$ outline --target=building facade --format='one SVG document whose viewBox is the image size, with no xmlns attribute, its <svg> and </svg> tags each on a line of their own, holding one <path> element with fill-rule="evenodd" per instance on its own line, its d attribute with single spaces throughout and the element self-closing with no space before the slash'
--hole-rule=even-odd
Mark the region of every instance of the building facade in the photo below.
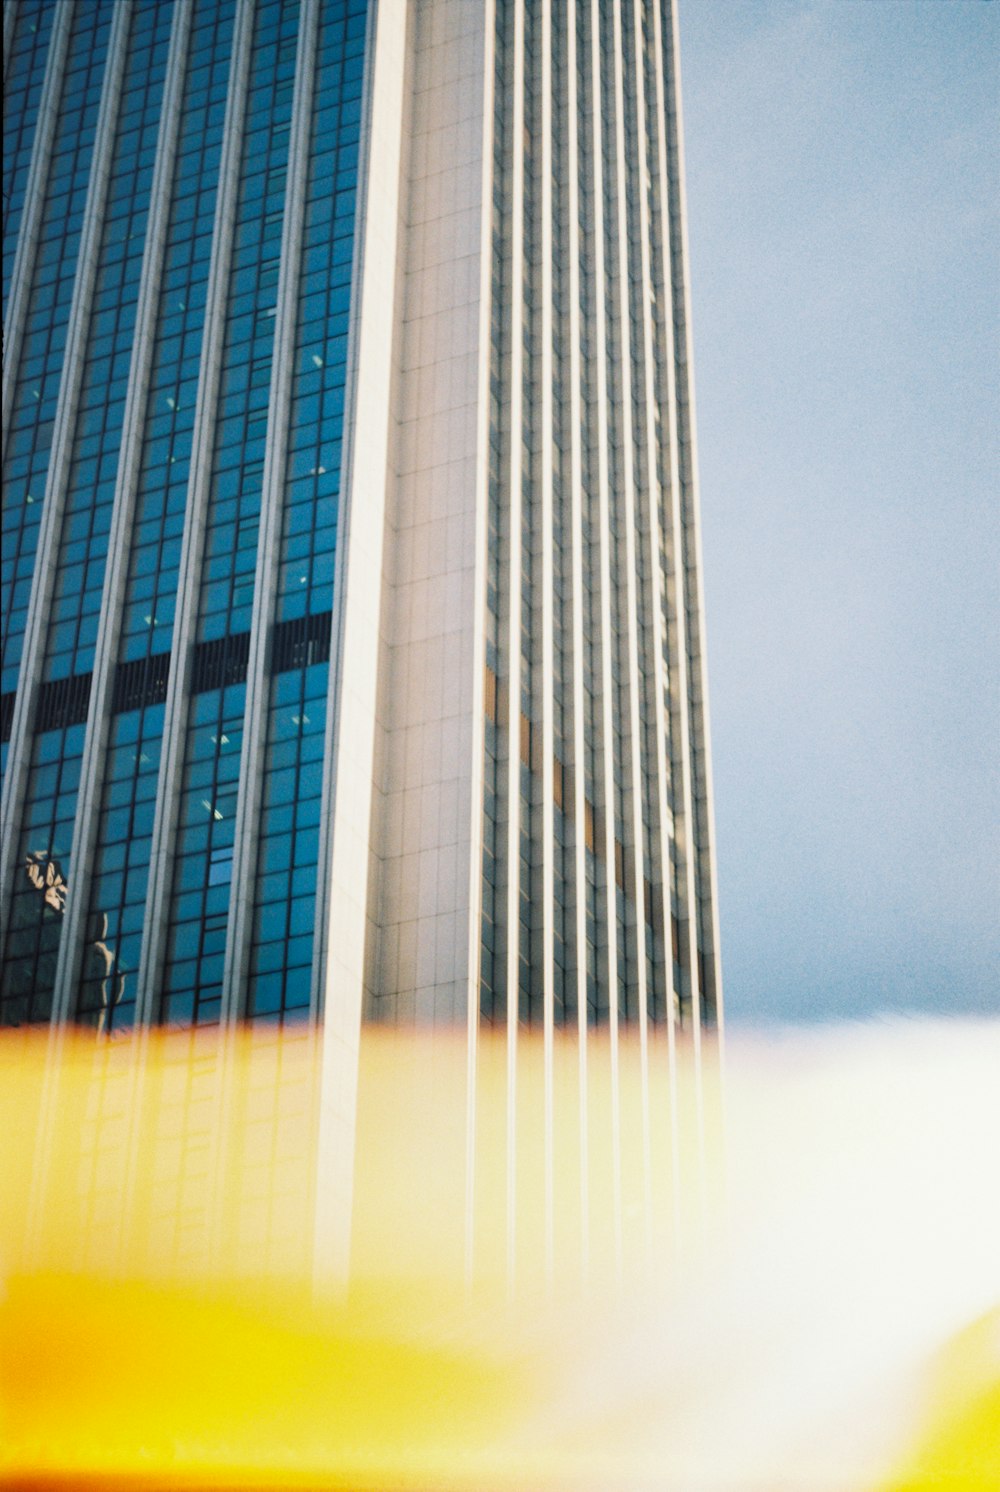
<svg viewBox="0 0 1000 1492">
<path fill-rule="evenodd" d="M 411 1023 L 523 1028 L 697 1033 L 721 1020 L 674 4 L 660 0 L 5 0 L 3 742 L 1 1023 L 81 1022 L 110 1035 L 136 1025 L 320 1021 L 344 1124 L 351 1125 L 351 1068 L 362 1020 Z"/>
</svg>

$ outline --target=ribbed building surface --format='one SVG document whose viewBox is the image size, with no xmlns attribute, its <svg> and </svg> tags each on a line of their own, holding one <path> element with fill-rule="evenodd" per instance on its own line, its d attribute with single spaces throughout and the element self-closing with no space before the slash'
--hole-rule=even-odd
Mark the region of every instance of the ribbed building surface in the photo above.
<svg viewBox="0 0 1000 1492">
<path fill-rule="evenodd" d="M 455 1024 L 521 1027 L 675 1032 L 717 1025 L 720 1011 L 674 5 L 663 0 L 5 0 L 4 281 L 2 1023 L 75 1020 L 111 1034 L 134 1025 L 322 1019 L 341 1120 L 351 1126 L 351 1061 L 361 1020 Z"/>
</svg>

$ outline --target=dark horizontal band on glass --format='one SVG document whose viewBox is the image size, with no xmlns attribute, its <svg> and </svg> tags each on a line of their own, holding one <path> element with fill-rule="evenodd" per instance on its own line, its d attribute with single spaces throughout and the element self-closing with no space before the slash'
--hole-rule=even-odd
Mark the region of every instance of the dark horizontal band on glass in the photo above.
<svg viewBox="0 0 1000 1492">
<path fill-rule="evenodd" d="M 279 622 L 272 628 L 270 674 L 278 674 L 330 661 L 332 610 Z M 191 693 L 198 694 L 246 681 L 250 649 L 249 630 L 196 645 L 194 654 Z M 117 665 L 111 710 L 117 714 L 165 702 L 172 656 L 169 652 L 121 663 Z M 38 733 L 86 722 L 92 683 L 92 671 L 44 683 L 40 688 L 34 730 Z M 11 691 L 0 696 L 0 741 L 10 740 L 17 692 Z"/>
</svg>

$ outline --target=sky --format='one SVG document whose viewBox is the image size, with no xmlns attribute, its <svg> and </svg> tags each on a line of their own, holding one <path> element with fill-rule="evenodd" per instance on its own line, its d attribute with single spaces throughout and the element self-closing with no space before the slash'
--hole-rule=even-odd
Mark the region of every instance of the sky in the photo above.
<svg viewBox="0 0 1000 1492">
<path fill-rule="evenodd" d="M 1000 5 L 964 0 L 680 0 L 681 53 L 709 671 L 725 1005 L 728 1022 L 854 1018 L 888 1013 L 998 1012 L 998 642 L 997 393 L 997 222 Z"/>
</svg>

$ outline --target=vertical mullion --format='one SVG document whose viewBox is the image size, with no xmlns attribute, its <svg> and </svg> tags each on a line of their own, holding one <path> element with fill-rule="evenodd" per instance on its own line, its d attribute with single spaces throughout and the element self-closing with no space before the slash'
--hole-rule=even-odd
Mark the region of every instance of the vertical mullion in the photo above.
<svg viewBox="0 0 1000 1492">
<path fill-rule="evenodd" d="M 109 40 L 87 194 L 47 476 L 8 757 L 0 834 L 0 905 L 6 906 L 12 889 L 20 817 L 28 771 L 35 706 L 42 674 L 84 362 L 110 171 L 110 163 L 122 86 L 132 9 L 122 0 L 117 2 Z"/>
<path fill-rule="evenodd" d="M 606 296 L 604 171 L 603 94 L 601 27 L 601 0 L 591 0 L 591 115 L 595 234 L 595 315 L 594 339 L 597 355 L 599 559 L 601 619 L 601 740 L 603 775 L 603 847 L 611 1083 L 611 1142 L 613 1177 L 613 1222 L 616 1270 L 620 1273 L 622 1265 L 622 1213 L 620 1131 L 619 1030 L 619 990 L 617 944 L 617 900 L 615 870 L 615 803 L 610 531 L 608 385 Z"/>
<path fill-rule="evenodd" d="M 543 0 L 541 35 L 541 153 L 541 265 L 542 287 L 541 365 L 542 377 L 541 422 L 541 508 L 542 530 L 541 559 L 542 610 L 542 890 L 544 1097 L 545 1256 L 546 1277 L 551 1281 L 554 1269 L 554 1149 L 553 1118 L 554 978 L 554 717 L 553 442 L 553 402 L 552 143 L 552 25 L 551 0 Z"/>
<path fill-rule="evenodd" d="M 664 659 L 662 646 L 658 647 L 659 677 L 657 701 L 662 712 L 666 789 L 664 809 L 674 852 L 679 859 L 687 853 L 687 824 L 684 770 L 686 755 L 686 711 L 682 706 L 681 681 L 686 679 L 684 622 L 678 608 L 676 579 L 679 523 L 675 388 L 674 384 L 672 286 L 669 245 L 670 231 L 666 130 L 668 126 L 661 30 L 661 0 L 651 0 L 650 10 L 654 35 L 655 114 L 657 130 L 657 155 L 655 166 L 659 183 L 659 220 L 656 226 L 664 333 L 656 350 L 666 373 L 667 395 L 665 401 L 666 429 L 658 434 L 654 443 L 658 448 L 667 443 L 667 481 L 658 494 L 664 521 L 656 514 L 660 547 L 653 556 L 653 569 L 660 596 L 657 617 L 662 642 L 671 642 L 671 625 L 675 634 L 669 660 Z M 675 879 L 670 844 L 665 843 L 663 903 L 665 964 L 667 969 L 669 1098 L 674 1243 L 679 1242 L 680 1214 L 680 1121 L 677 1076 L 676 1038 L 682 990 L 675 987 L 673 947 L 675 919 L 674 906 Z M 677 912 L 687 905 L 686 882 L 677 889 Z M 664 588 L 662 562 L 668 556 L 673 571 Z"/>
<path fill-rule="evenodd" d="M 7 67 L 11 59 L 12 47 L 18 5 L 16 0 L 4 0 L 3 23 L 3 76 L 6 80 Z"/>
<path fill-rule="evenodd" d="M 707 897 L 710 903 L 709 926 L 712 947 L 703 949 L 708 971 L 710 955 L 716 1023 L 721 1031 L 722 998 L 718 956 L 719 942 L 718 907 L 714 845 L 714 819 L 709 750 L 709 710 L 704 641 L 705 628 L 697 457 L 694 439 L 695 415 L 688 256 L 678 22 L 676 6 L 671 4 L 670 52 L 672 64 L 673 126 L 676 156 L 676 174 L 670 184 L 677 207 L 677 233 L 671 237 L 676 276 L 675 291 L 682 328 L 683 370 L 677 375 L 684 394 L 679 406 L 680 433 L 688 456 L 680 465 L 686 511 L 684 515 L 688 543 L 684 577 L 689 639 L 694 645 L 688 674 L 699 699 L 689 697 L 696 757 L 691 768 L 704 807 L 697 826 L 698 934 L 702 940 L 701 902 Z M 699 992 L 702 998 L 701 1020 L 705 1022 L 707 990 L 702 989 L 699 970 Z"/>
<path fill-rule="evenodd" d="M 5 324 L 2 384 L 2 439 L 6 449 L 13 398 L 16 389 L 22 343 L 39 243 L 39 235 L 70 38 L 74 10 L 70 4 L 63 4 L 57 7 L 48 46 L 45 74 L 40 97 L 13 269 Z M 8 0 L 4 17 L 5 29 L 4 50 L 5 64 L 11 50 L 7 36 L 8 18 L 14 15 L 14 0 Z M 81 253 L 77 263 L 84 263 Z"/>
<path fill-rule="evenodd" d="M 653 7 L 656 42 L 657 108 L 660 125 L 659 163 L 664 291 L 669 305 L 663 319 L 665 345 L 662 350 L 667 380 L 667 429 L 665 433 L 669 464 L 668 524 L 670 574 L 665 598 L 666 624 L 676 635 L 668 665 L 670 705 L 671 781 L 671 806 L 674 819 L 674 845 L 677 862 L 676 882 L 679 922 L 688 922 L 684 944 L 681 948 L 682 971 L 688 983 L 695 1052 L 700 1052 L 700 1028 L 695 941 L 691 935 L 691 916 L 695 903 L 693 867 L 693 820 L 690 757 L 687 623 L 684 602 L 684 553 L 678 439 L 678 405 L 673 311 L 672 226 L 669 210 L 670 197 L 667 131 L 672 127 L 666 99 L 662 29 L 662 0 L 657 0 Z"/>
<path fill-rule="evenodd" d="M 496 26 L 496 0 L 488 0 L 485 6 L 482 73 L 483 95 L 479 307 L 479 383 L 476 448 L 486 456 L 477 463 L 475 507 L 475 547 L 472 751 L 470 810 L 469 894 L 466 1035 L 466 1124 L 464 1258 L 466 1287 L 471 1286 L 474 1271 L 479 1030 L 482 933 L 485 754 L 486 743 L 483 659 L 486 653 L 486 595 L 489 560 L 489 503 L 490 395 L 492 364 L 493 197 L 494 193 Z"/>
<path fill-rule="evenodd" d="M 137 984 L 136 1019 L 139 1025 L 155 1022 L 165 956 L 173 861 L 173 848 L 185 743 L 202 562 L 201 552 L 209 490 L 235 217 L 238 192 L 255 0 L 239 0 L 235 21 L 219 174 L 193 430 L 193 439 L 165 715 L 160 775 L 152 838 L 143 945 Z"/>
<path fill-rule="evenodd" d="M 282 499 L 286 467 L 295 336 L 319 17 L 319 0 L 302 0 L 300 15 L 276 313 L 254 592 L 255 601 L 246 684 L 243 749 L 237 805 L 229 922 L 222 996 L 222 1023 L 231 1023 L 245 1013 L 250 938 L 253 924 L 259 816 L 268 728 L 269 683 L 267 669 L 281 546 Z"/>
<path fill-rule="evenodd" d="M 651 1189 L 649 1130 L 648 1038 L 648 999 L 644 927 L 645 894 L 641 734 L 639 700 L 638 637 L 637 529 L 632 390 L 632 346 L 625 125 L 624 75 L 628 60 L 623 47 L 623 0 L 613 0 L 615 78 L 615 132 L 618 179 L 617 216 L 619 276 L 619 345 L 624 483 L 625 567 L 625 606 L 627 623 L 629 772 L 633 879 L 631 892 L 635 910 L 636 956 L 640 1042 L 640 1081 L 643 1139 L 643 1171 L 648 1220 Z"/>
<path fill-rule="evenodd" d="M 516 1246 L 516 1167 L 517 1045 L 519 1012 L 520 936 L 521 710 L 522 534 L 523 322 L 524 112 L 525 70 L 523 6 L 517 3 L 514 16 L 512 92 L 513 96 L 511 221 L 512 225 L 511 259 L 510 438 L 510 500 L 508 560 L 508 770 L 507 877 L 506 1142 L 506 1250 L 508 1289 L 513 1290 Z"/>
<path fill-rule="evenodd" d="M 567 17 L 568 154 L 569 232 L 569 296 L 571 435 L 572 616 L 573 648 L 573 727 L 574 915 L 575 919 L 580 1159 L 581 1250 L 583 1277 L 589 1274 L 589 1131 L 588 1100 L 588 1026 L 585 808 L 584 676 L 582 512 L 580 285 L 578 90 L 577 0 L 565 0 Z"/>
<path fill-rule="evenodd" d="M 78 988 L 83 949 L 84 924 L 89 898 L 91 865 L 98 824 L 115 670 L 129 560 L 129 549 L 142 448 L 154 336 L 180 120 L 180 110 L 192 16 L 192 0 L 177 0 L 173 16 L 142 267 L 111 522 L 106 569 L 73 840 L 73 876 L 67 900 L 55 980 L 53 1019 L 69 1018 Z"/>
<path fill-rule="evenodd" d="M 668 725 L 665 706 L 666 674 L 663 657 L 666 636 L 661 565 L 662 539 L 659 508 L 666 497 L 659 483 L 658 439 L 655 420 L 647 419 L 646 438 L 648 480 L 646 514 L 650 576 L 651 606 L 649 636 L 651 642 L 644 668 L 653 679 L 656 755 L 657 849 L 661 871 L 660 903 L 667 1024 L 668 1074 L 671 1109 L 670 1133 L 672 1177 L 676 1185 L 679 1155 L 676 1119 L 676 1012 L 671 945 L 671 898 L 668 765 L 666 755 Z M 652 276 L 650 207 L 644 184 L 655 167 L 650 163 L 647 148 L 647 121 L 654 110 L 659 151 L 663 150 L 664 111 L 661 68 L 658 57 L 654 68 L 656 87 L 652 101 L 646 96 L 642 16 L 637 6 L 634 18 L 635 59 L 638 97 L 637 108 L 640 179 L 643 184 L 639 201 L 644 316 L 643 328 L 644 398 L 650 415 L 656 409 L 655 352 L 651 307 L 653 280 Z M 664 231 L 662 197 L 659 233 Z"/>
</svg>

